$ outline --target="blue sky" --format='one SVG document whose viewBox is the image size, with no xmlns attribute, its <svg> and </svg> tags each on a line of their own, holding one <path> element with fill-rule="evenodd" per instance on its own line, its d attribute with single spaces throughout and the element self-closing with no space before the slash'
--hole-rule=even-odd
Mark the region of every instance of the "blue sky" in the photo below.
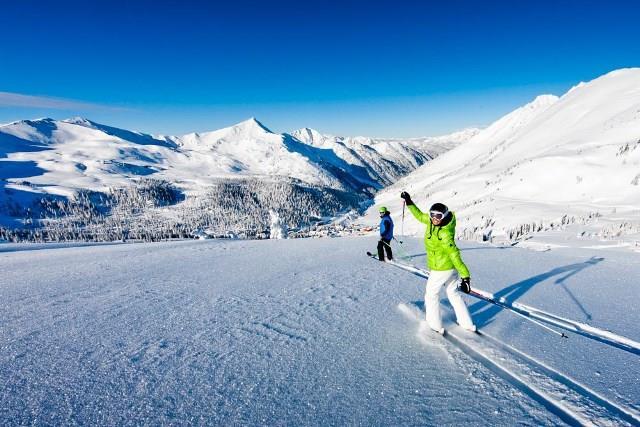
<svg viewBox="0 0 640 427">
<path fill-rule="evenodd" d="M 3 3 L 0 18 L 0 123 L 44 116 L 59 118 L 80 115 L 107 124 L 154 133 L 177 134 L 215 129 L 255 116 L 274 131 L 287 131 L 306 126 L 336 135 L 417 136 L 441 134 L 469 126 L 483 126 L 541 93 L 561 94 L 580 81 L 589 80 L 614 69 L 640 65 L 640 1 L 456 1 L 298 1 L 294 2 L 242 1 L 24 1 Z"/>
</svg>

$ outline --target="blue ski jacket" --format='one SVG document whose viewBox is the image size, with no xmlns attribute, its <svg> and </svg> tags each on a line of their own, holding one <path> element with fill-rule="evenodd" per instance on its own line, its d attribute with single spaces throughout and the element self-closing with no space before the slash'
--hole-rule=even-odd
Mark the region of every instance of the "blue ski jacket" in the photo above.
<svg viewBox="0 0 640 427">
<path fill-rule="evenodd" d="M 394 225 L 392 220 L 389 214 L 383 216 L 380 223 L 380 238 L 387 240 L 393 240 L 393 231 Z"/>
</svg>

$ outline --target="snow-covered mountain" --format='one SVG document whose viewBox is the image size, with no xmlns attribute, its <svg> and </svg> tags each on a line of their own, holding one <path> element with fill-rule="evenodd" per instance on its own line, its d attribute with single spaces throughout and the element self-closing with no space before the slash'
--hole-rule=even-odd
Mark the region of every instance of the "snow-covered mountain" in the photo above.
<svg viewBox="0 0 640 427">
<path fill-rule="evenodd" d="M 274 133 L 253 118 L 230 127 L 206 133 L 193 133 L 181 136 L 153 136 L 102 125 L 80 117 L 61 121 L 46 119 L 18 121 L 0 127 L 0 165 L 8 188 L 21 189 L 28 191 L 67 195 L 79 189 L 102 191 L 110 187 L 125 185 L 137 177 L 149 175 L 175 183 L 187 192 L 196 192 L 213 179 L 247 176 L 269 176 L 294 178 L 309 184 L 350 191 L 375 190 L 389 184 L 447 149 L 448 139 L 394 140 L 375 140 L 367 138 L 336 138 L 334 143 L 322 144 L 313 138 L 297 138 L 302 132 L 295 132 L 291 135 Z M 457 135 L 450 139 L 456 141 Z"/>
<path fill-rule="evenodd" d="M 356 207 L 375 192 L 444 151 L 466 135 L 408 140 L 376 140 L 364 138 L 338 139 L 332 144 L 319 144 L 313 139 L 299 139 L 295 135 L 274 133 L 254 118 L 217 131 L 176 136 L 154 136 L 99 124 L 83 118 L 78 117 L 60 121 L 51 119 L 25 120 L 0 126 L 0 224 L 26 220 L 26 216 L 43 219 L 34 210 L 34 203 L 42 204 L 43 195 L 77 200 L 79 192 L 108 194 L 114 190 L 138 186 L 142 190 L 127 195 L 125 204 L 138 211 L 159 195 L 163 202 L 199 198 L 195 206 L 187 206 L 191 219 L 195 218 L 193 213 L 213 211 L 212 204 L 218 204 L 216 213 L 203 221 L 209 225 L 214 220 L 221 229 L 228 218 L 235 217 L 248 206 L 267 212 L 270 207 L 282 212 L 291 226 L 306 218 L 319 218 Z M 183 195 L 169 195 L 166 183 L 171 185 Z M 124 200 L 118 196 L 119 201 L 99 201 L 110 208 Z M 244 217 L 233 222 L 236 226 L 253 222 Z M 78 212 L 79 207 L 65 206 L 64 211 Z M 62 212 L 53 213 L 47 201 L 49 215 L 59 217 Z M 261 229 L 262 220 L 251 229 Z M 82 207 L 89 213 L 94 208 Z"/>
<path fill-rule="evenodd" d="M 385 204 L 398 215 L 402 204 L 399 194 L 404 190 L 409 192 L 420 207 L 427 209 L 433 202 L 443 202 L 458 213 L 458 234 L 470 238 L 488 238 L 512 240 L 529 232 L 558 228 L 571 224 L 593 226 L 590 231 L 601 237 L 622 235 L 639 237 L 640 229 L 640 104 L 640 68 L 616 70 L 587 83 L 581 83 L 559 98 L 546 94 L 498 120 L 469 140 L 411 173 L 377 195 L 376 204 Z M 411 219 L 405 223 L 405 232 L 418 233 L 422 226 Z M 367 214 L 367 221 L 375 222 L 375 208 Z M 581 233 L 590 227 L 582 227 Z"/>
<path fill-rule="evenodd" d="M 153 174 L 167 169 L 169 160 L 175 152 L 175 143 L 145 135 L 108 127 L 79 118 L 60 121 L 49 119 L 27 120 L 12 123 L 0 127 L 0 169 L 4 187 L 14 192 L 3 194 L 3 199 L 21 193 L 39 193 L 71 196 L 80 189 L 103 191 L 111 187 L 122 187 L 131 183 L 131 178 Z"/>
<path fill-rule="evenodd" d="M 341 159 L 349 163 L 363 168 L 372 179 L 386 186 L 391 184 L 398 179 L 426 162 L 460 144 L 467 141 L 479 132 L 479 129 L 471 128 L 448 135 L 433 137 L 405 139 L 393 138 L 347 137 L 322 134 L 314 129 L 304 128 L 290 133 L 293 137 L 310 145 L 322 149 L 328 149 L 332 151 Z"/>
</svg>

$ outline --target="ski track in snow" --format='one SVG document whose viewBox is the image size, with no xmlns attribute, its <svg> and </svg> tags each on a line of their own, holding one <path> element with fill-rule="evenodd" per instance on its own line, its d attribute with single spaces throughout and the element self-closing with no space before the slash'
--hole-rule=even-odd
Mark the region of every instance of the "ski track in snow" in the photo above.
<svg viewBox="0 0 640 427">
<path fill-rule="evenodd" d="M 569 425 L 635 425 L 640 423 L 640 414 L 628 408 L 623 407 L 603 397 L 583 385 L 514 348 L 495 338 L 480 332 L 476 334 L 469 333 L 456 326 L 448 328 L 444 338 L 458 349 L 516 387 L 524 394 L 539 402 Z M 435 335 L 422 320 L 425 312 L 401 303 L 398 307 L 401 312 L 411 319 L 420 323 L 420 334 L 428 334 Z"/>
<path fill-rule="evenodd" d="M 553 424 L 572 421 L 508 378 L 497 374 L 490 364 L 449 341 L 420 332 L 415 322 L 398 312 L 397 306 L 421 299 L 422 282 L 406 273 L 373 263 L 362 255 L 376 244 L 372 238 L 279 241 L 216 241 L 74 247 L 0 253 L 0 376 L 4 381 L 0 394 L 0 423 L 5 424 L 179 424 L 310 425 L 411 425 L 468 423 L 480 425 Z M 572 393 L 570 400 L 585 398 L 585 388 L 558 371 L 556 379 L 530 357 L 507 349 L 503 336 L 466 344 L 493 351 L 486 357 L 523 368 L 528 376 L 559 387 L 548 392 L 555 398 L 562 392 Z M 614 403 L 613 413 L 577 414 L 592 421 L 600 418 L 618 421 Z M 605 398 L 637 399 L 637 386 L 634 395 L 624 395 L 626 389 L 611 389 Z"/>
</svg>

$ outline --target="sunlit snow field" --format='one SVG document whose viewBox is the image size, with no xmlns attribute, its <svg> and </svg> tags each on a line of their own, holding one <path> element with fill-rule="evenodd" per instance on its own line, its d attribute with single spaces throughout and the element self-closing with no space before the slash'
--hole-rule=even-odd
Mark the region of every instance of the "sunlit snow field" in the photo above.
<svg viewBox="0 0 640 427">
<path fill-rule="evenodd" d="M 423 279 L 365 257 L 365 251 L 375 248 L 375 238 L 342 238 L 265 241 L 197 241 L 69 247 L 0 244 L 0 425 L 39 424 L 132 425 L 136 424 L 355 425 L 433 425 L 469 423 L 479 425 L 556 424 L 564 421 L 554 412 L 448 340 L 421 329 L 418 321 L 406 313 L 422 311 Z M 472 286 L 640 341 L 638 318 L 640 264 L 637 253 L 567 248 L 542 252 L 465 243 L 462 254 L 472 273 Z M 570 333 L 564 340 L 511 313 L 466 296 L 480 332 L 522 352 L 581 385 L 633 415 L 640 411 L 640 360 L 638 354 Z M 408 239 L 396 254 L 412 255 L 410 262 L 424 267 L 424 254 L 420 239 Z M 449 306 L 444 303 L 445 325 L 456 335 Z M 488 338 L 475 336 L 480 346 Z M 625 422 L 614 417 L 610 423 Z"/>
</svg>

